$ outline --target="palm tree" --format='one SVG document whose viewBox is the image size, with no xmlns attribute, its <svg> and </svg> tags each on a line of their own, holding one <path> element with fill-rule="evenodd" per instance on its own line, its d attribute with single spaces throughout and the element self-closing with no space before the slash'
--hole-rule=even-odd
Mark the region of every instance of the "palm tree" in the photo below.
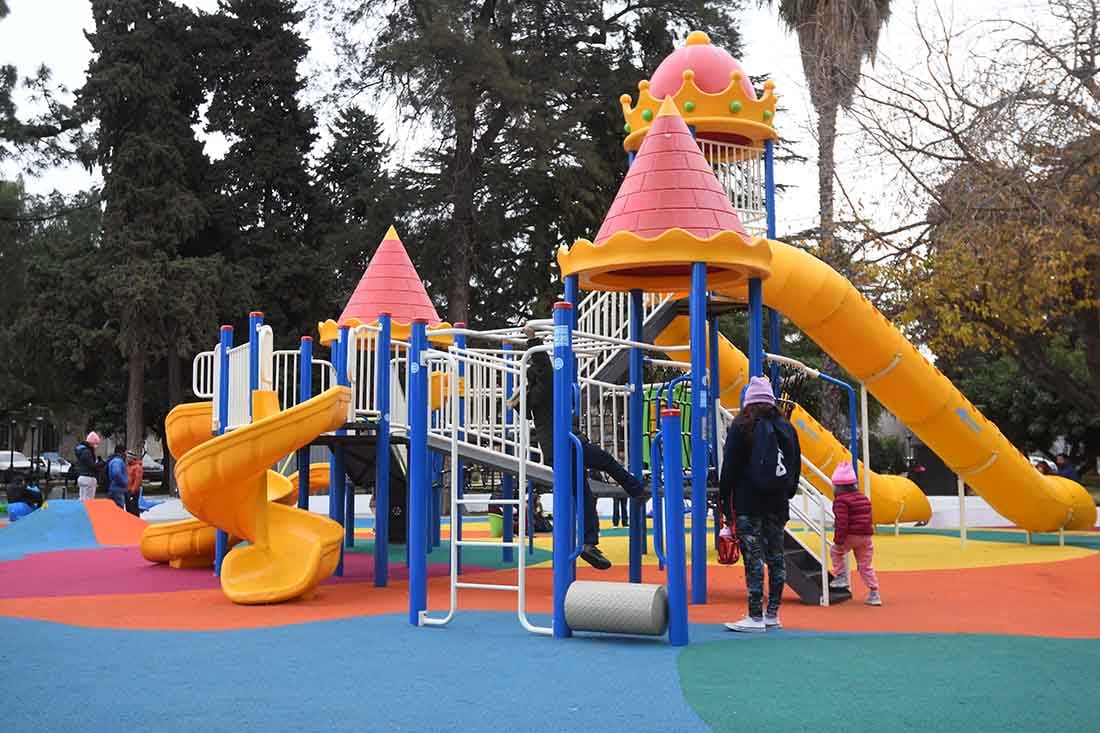
<svg viewBox="0 0 1100 733">
<path fill-rule="evenodd" d="M 879 35 L 889 16 L 890 0 L 762 0 L 760 4 L 777 5 L 780 19 L 797 34 L 803 66 L 809 89 L 811 101 L 818 115 L 820 245 L 823 258 L 835 266 L 841 265 L 834 239 L 834 202 L 833 185 L 837 109 L 850 107 L 859 80 L 862 63 L 866 59 L 874 62 Z"/>
</svg>

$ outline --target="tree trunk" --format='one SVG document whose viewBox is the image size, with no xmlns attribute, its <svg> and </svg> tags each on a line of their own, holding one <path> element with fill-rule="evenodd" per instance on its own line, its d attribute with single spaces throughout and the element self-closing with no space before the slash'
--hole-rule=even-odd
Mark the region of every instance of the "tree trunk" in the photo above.
<svg viewBox="0 0 1100 733">
<path fill-rule="evenodd" d="M 140 453 L 144 444 L 144 434 L 145 430 L 143 409 L 144 389 L 145 354 L 139 347 L 132 347 L 128 362 L 129 381 L 128 385 L 126 415 L 126 440 L 128 449 Z"/>
<path fill-rule="evenodd" d="M 453 205 L 452 229 L 453 243 L 450 249 L 450 272 L 448 288 L 448 317 L 451 323 L 468 322 L 470 315 L 470 280 L 476 264 L 476 250 L 474 226 L 474 181 L 476 177 L 474 147 L 475 123 L 475 109 L 468 90 L 458 90 L 455 94 L 455 146 L 451 172 L 452 179 L 451 194 Z"/>
<path fill-rule="evenodd" d="M 823 259 L 838 270 L 841 264 L 839 253 L 836 248 L 834 233 L 835 229 L 834 212 L 834 191 L 833 182 L 835 170 L 834 152 L 836 136 L 836 126 L 838 106 L 831 102 L 818 108 L 818 134 L 819 156 L 818 172 L 819 184 L 820 248 Z"/>
<path fill-rule="evenodd" d="M 183 395 L 181 379 L 181 364 L 177 348 L 177 341 L 174 335 L 168 339 L 166 359 L 167 363 L 167 372 L 169 409 L 183 402 Z M 165 485 L 170 495 L 175 495 L 177 491 L 173 468 L 174 460 L 167 448 L 167 440 L 165 439 L 164 446 L 163 461 Z"/>
</svg>

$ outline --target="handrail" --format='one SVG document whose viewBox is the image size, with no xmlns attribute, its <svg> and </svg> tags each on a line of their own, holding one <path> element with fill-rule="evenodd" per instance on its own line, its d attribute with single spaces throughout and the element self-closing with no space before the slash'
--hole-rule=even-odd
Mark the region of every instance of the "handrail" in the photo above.
<svg viewBox="0 0 1100 733">
<path fill-rule="evenodd" d="M 664 550 L 664 525 L 663 504 L 660 492 L 662 481 L 662 464 L 659 460 L 658 451 L 663 442 L 663 435 L 660 431 L 651 440 L 650 448 L 651 492 L 654 533 L 654 550 L 658 560 L 658 569 L 663 570 L 666 564 L 666 558 Z"/>
</svg>

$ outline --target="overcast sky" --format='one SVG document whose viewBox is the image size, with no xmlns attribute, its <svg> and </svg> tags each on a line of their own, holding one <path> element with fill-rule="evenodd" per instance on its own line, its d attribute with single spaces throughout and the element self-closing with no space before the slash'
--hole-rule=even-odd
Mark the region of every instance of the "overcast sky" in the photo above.
<svg viewBox="0 0 1100 733">
<path fill-rule="evenodd" d="M 777 168 L 777 180 L 792 187 L 776 201 L 779 235 L 811 227 L 816 221 L 816 150 L 814 117 L 801 67 L 796 38 L 781 27 L 772 9 L 757 7 L 755 0 L 749 0 L 741 24 L 744 46 L 743 64 L 750 74 L 771 73 L 785 111 L 775 119 L 784 136 L 797 141 L 794 149 L 809 160 L 806 164 L 785 163 Z M 11 13 L 0 25 L 0 64 L 14 64 L 22 75 L 30 74 L 41 63 L 50 67 L 57 81 L 74 90 L 82 84 L 91 52 L 82 32 L 93 24 L 88 0 L 8 0 Z M 848 192 L 884 229 L 895 224 L 887 195 L 891 172 L 868 168 L 867 161 L 860 158 L 860 136 L 852 123 L 842 117 L 836 157 L 840 178 L 845 181 Z M 923 18 L 935 9 L 931 0 L 894 0 L 891 20 L 880 43 L 880 55 L 897 66 L 907 66 L 921 50 L 913 16 L 918 8 Z M 1024 21 L 1036 21 L 1037 0 L 940 0 L 939 6 L 959 27 L 972 19 L 1011 16 Z M 98 178 L 75 166 L 27 179 L 27 188 L 34 193 L 71 192 L 86 188 Z M 311 75 L 334 62 L 331 47 L 322 32 L 310 32 L 311 52 L 304 74 Z M 389 137 L 399 142 L 398 154 L 409 156 L 416 150 L 406 134 L 400 134 L 392 108 L 380 115 L 389 121 Z M 224 147 L 223 141 L 209 139 L 207 145 L 208 152 L 216 157 Z M 216 0 L 193 0 L 189 5 L 210 10 L 216 6 Z M 0 167 L 0 176 L 9 177 L 20 172 L 16 166 Z M 608 106 L 618 109 L 617 99 L 609 99 Z M 26 116 L 31 110 L 24 105 L 19 112 Z"/>
</svg>

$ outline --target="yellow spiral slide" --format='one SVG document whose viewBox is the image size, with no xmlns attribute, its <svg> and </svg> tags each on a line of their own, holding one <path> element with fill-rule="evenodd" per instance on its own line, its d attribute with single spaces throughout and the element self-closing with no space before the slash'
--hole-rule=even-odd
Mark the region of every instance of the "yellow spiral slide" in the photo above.
<svg viewBox="0 0 1100 733">
<path fill-rule="evenodd" d="M 870 472 L 873 521 L 880 523 L 927 521 L 931 516 L 931 507 L 927 498 L 915 483 L 904 477 L 877 473 Z M 838 463 L 851 459 L 851 452 L 799 405 L 795 405 L 791 415 L 791 421 L 799 435 L 800 445 L 804 456 L 825 474 L 829 476 Z M 719 368 L 722 382 L 718 387 L 722 406 L 731 409 L 738 407 L 741 390 L 748 378 L 748 358 L 723 336 L 719 335 Z M 656 346 L 688 343 L 690 320 L 682 315 L 672 321 L 655 341 Z M 803 474 L 815 487 L 831 498 L 833 494 L 831 484 L 807 469 Z M 685 363 L 691 358 L 684 352 L 669 352 L 668 357 Z M 861 461 L 858 470 L 865 470 Z"/>
<path fill-rule="evenodd" d="M 772 253 L 771 276 L 763 282 L 763 303 L 780 311 L 847 371 L 864 384 L 878 400 L 917 435 L 1001 515 L 1031 532 L 1091 528 L 1096 522 L 1096 505 L 1082 486 L 1064 478 L 1040 475 L 1025 457 L 845 278 L 811 254 L 777 241 L 769 241 Z M 728 289 L 725 294 L 743 300 L 747 297 L 745 285 Z"/>
<path fill-rule="evenodd" d="M 279 413 L 274 391 L 253 392 L 253 423 L 225 435 L 210 438 L 210 403 L 195 403 L 175 407 L 165 420 L 171 453 L 179 456 L 175 473 L 184 505 L 197 519 L 149 527 L 142 541 L 142 551 L 147 559 L 181 564 L 207 562 L 213 555 L 214 527 L 248 542 L 226 554 L 220 576 L 223 591 L 230 600 L 244 604 L 274 603 L 306 595 L 333 572 L 339 560 L 343 530 L 335 521 L 292 507 L 296 491 L 290 479 L 268 469 L 281 458 L 311 442 L 317 435 L 340 427 L 346 421 L 351 389 L 337 386 L 295 407 Z"/>
</svg>

